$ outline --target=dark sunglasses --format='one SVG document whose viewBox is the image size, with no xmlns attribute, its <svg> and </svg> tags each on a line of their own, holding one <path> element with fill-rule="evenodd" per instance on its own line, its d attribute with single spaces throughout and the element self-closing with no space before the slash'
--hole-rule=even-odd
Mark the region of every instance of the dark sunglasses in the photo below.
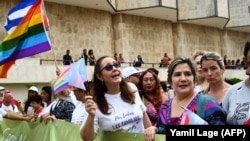
<svg viewBox="0 0 250 141">
<path fill-rule="evenodd" d="M 105 68 L 106 71 L 110 71 L 113 70 L 113 67 L 118 68 L 122 67 L 120 66 L 122 65 L 118 62 L 115 62 L 113 65 L 109 64 L 104 67 L 100 70 L 100 72 L 104 70 Z"/>
</svg>

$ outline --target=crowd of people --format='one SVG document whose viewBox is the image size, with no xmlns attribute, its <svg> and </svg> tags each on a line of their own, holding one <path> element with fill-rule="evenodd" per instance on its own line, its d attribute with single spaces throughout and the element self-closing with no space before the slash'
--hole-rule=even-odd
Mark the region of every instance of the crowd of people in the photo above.
<svg viewBox="0 0 250 141">
<path fill-rule="evenodd" d="M 89 50 L 88 55 L 85 48 L 81 57 L 89 60 L 90 65 L 94 66 L 92 81 L 83 84 L 87 87 L 83 90 L 73 86 L 62 91 L 58 94 L 53 94 L 53 85 L 43 87 L 40 94 L 38 88 L 34 86 L 28 88 L 27 95 L 27 99 L 23 104 L 14 98 L 10 91 L 2 87 L 0 91 L 2 95 L 0 113 L 5 118 L 30 121 L 35 117 L 39 117 L 46 123 L 50 120 L 61 120 L 75 124 L 80 125 L 80 134 L 83 140 L 94 140 L 99 130 L 101 131 L 144 133 L 146 141 L 153 141 L 155 134 L 165 134 L 167 125 L 183 125 L 183 115 L 187 109 L 197 115 L 208 125 L 245 125 L 250 118 L 250 41 L 247 41 L 244 48 L 244 62 L 246 66 L 246 73 L 249 77 L 239 83 L 231 85 L 224 81 L 223 74 L 226 70 L 226 66 L 221 55 L 216 52 L 195 50 L 193 56 L 187 57 L 182 56 L 172 59 L 165 53 L 162 67 L 168 67 L 167 78 L 167 82 L 161 82 L 158 74 L 158 70 L 154 68 L 148 68 L 144 70 L 138 70 L 137 65 L 128 67 L 121 69 L 121 64 L 124 60 L 122 54 L 111 56 L 105 56 L 95 59 L 93 50 Z M 144 62 L 139 54 L 136 61 Z M 166 84 L 170 85 L 170 91 Z M 192 123 L 196 125 L 202 123 Z M 58 70 L 57 75 L 61 74 Z M 93 60 L 92 64 L 90 60 Z"/>
<path fill-rule="evenodd" d="M 226 69 L 238 69 L 238 70 L 242 69 L 246 69 L 246 65 L 244 60 L 238 59 L 237 60 L 227 59 L 227 55 L 224 55 L 223 57 L 223 61 Z M 87 65 L 94 66 L 96 61 L 96 60 L 93 49 L 89 49 L 88 53 L 87 54 L 87 49 L 83 49 L 83 51 L 79 58 L 84 58 L 86 67 Z M 169 64 L 170 64 L 172 59 L 168 55 L 167 53 L 164 53 L 163 57 L 160 61 L 159 64 L 159 68 L 168 68 Z M 142 63 L 143 65 L 145 62 L 142 56 L 139 53 L 132 62 L 132 66 L 135 67 L 142 67 Z M 74 62 L 70 54 L 70 50 L 66 50 L 66 54 L 63 57 L 63 65 L 69 65 Z M 131 62 L 126 62 L 124 58 L 122 53 L 114 53 L 114 54 L 113 58 L 117 61 L 121 63 L 129 63 Z M 203 52 L 204 51 L 199 51 L 199 53 Z M 201 55 L 198 55 L 198 59 L 199 57 Z"/>
</svg>

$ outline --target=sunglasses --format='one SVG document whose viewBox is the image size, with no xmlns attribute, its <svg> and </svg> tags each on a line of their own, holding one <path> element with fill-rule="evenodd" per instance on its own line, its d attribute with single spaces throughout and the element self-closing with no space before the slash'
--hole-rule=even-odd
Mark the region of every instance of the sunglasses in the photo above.
<svg viewBox="0 0 250 141">
<path fill-rule="evenodd" d="M 112 71 L 113 69 L 113 67 L 118 68 L 122 67 L 120 66 L 122 65 L 118 62 L 115 62 L 113 65 L 109 64 L 104 67 L 100 70 L 100 72 L 104 70 L 105 69 L 107 71 Z"/>
</svg>

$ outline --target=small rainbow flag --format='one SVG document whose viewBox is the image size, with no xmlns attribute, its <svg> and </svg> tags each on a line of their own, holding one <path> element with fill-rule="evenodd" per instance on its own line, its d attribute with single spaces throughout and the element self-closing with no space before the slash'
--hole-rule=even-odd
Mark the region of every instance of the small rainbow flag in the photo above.
<svg viewBox="0 0 250 141">
<path fill-rule="evenodd" d="M 195 113 L 188 109 L 181 106 L 184 110 L 183 115 L 182 113 L 182 118 L 180 124 L 181 125 L 207 125 L 209 124 Z"/>
<path fill-rule="evenodd" d="M 69 80 L 68 75 L 69 71 L 73 64 L 72 64 L 68 66 L 60 73 L 60 74 L 55 81 L 53 85 L 54 85 L 54 93 L 57 94 L 63 90 L 69 87 L 68 82 Z"/>
<path fill-rule="evenodd" d="M 86 90 L 86 89 L 84 85 L 84 81 L 85 83 L 88 79 L 87 78 L 87 73 L 84 59 L 82 57 L 81 59 L 74 63 L 69 66 L 66 67 L 61 73 L 56 80 L 54 84 L 54 93 L 57 94 L 63 90 L 70 87 L 71 86 L 73 86 L 81 89 Z"/>
</svg>

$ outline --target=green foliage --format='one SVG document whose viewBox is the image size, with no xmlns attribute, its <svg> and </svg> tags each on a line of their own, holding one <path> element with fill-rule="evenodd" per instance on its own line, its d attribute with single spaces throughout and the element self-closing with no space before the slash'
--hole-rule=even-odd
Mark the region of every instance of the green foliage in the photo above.
<svg viewBox="0 0 250 141">
<path fill-rule="evenodd" d="M 237 78 L 225 78 L 224 80 L 228 83 L 232 85 L 236 84 L 237 83 L 243 81 L 241 79 Z"/>
<path fill-rule="evenodd" d="M 27 82 L 26 87 L 29 88 L 32 86 L 36 86 L 36 84 L 31 82 L 29 83 L 28 84 Z"/>
</svg>

